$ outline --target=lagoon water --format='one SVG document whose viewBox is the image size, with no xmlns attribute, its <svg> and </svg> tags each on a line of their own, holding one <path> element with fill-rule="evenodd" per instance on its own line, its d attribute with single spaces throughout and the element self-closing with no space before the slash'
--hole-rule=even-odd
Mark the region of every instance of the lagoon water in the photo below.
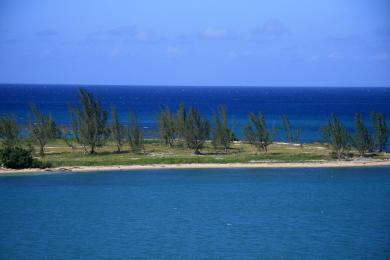
<svg viewBox="0 0 390 260">
<path fill-rule="evenodd" d="M 270 126 L 281 127 L 281 115 L 288 115 L 294 127 L 301 128 L 302 132 L 301 137 L 302 141 L 309 142 L 321 140 L 320 128 L 327 122 L 327 118 L 333 113 L 342 119 L 344 123 L 351 131 L 354 127 L 354 113 L 361 112 L 368 124 L 370 123 L 369 113 L 373 111 L 382 112 L 389 116 L 390 106 L 390 88 L 366 88 L 346 87 L 342 88 L 310 87 L 200 87 L 160 86 L 107 86 L 73 85 L 22 85 L 0 84 L 0 115 L 10 113 L 17 115 L 19 123 L 29 123 L 29 103 L 34 102 L 40 110 L 52 114 L 56 121 L 61 124 L 69 124 L 69 103 L 78 104 L 78 87 L 84 87 L 102 99 L 103 106 L 109 111 L 111 105 L 116 105 L 121 118 L 124 123 L 128 122 L 128 112 L 130 108 L 136 111 L 141 125 L 144 129 L 147 137 L 156 136 L 157 120 L 157 114 L 163 106 L 168 106 L 175 111 L 181 102 L 197 107 L 203 114 L 211 119 L 214 111 L 222 104 L 228 108 L 231 126 L 238 137 L 242 137 L 242 127 L 248 123 L 248 112 L 264 112 Z M 284 140 L 284 132 L 279 130 L 278 140 Z"/>
<path fill-rule="evenodd" d="M 342 169 L 243 169 L 183 170 L 156 170 L 84 173 L 68 173 L 15 176 L 0 176 L 0 259 L 93 259 L 100 258 L 121 259 L 138 258 L 161 259 L 263 259 L 390 259 L 390 168 L 347 168 Z"/>
</svg>

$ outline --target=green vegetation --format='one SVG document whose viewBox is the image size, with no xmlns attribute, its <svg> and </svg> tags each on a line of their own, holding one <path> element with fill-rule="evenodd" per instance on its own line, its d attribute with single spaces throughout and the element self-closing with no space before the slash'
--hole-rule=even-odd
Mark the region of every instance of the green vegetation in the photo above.
<svg viewBox="0 0 390 260">
<path fill-rule="evenodd" d="M 7 115 L 9 116 L 0 117 L 0 140 L 2 144 L 3 147 L 13 147 L 17 146 L 20 140 L 20 128 L 17 123 L 15 117 L 11 116 Z"/>
<path fill-rule="evenodd" d="M 32 155 L 31 151 L 18 147 L 4 147 L 6 148 L 0 150 L 0 164 L 5 167 L 8 168 L 16 169 L 31 168 L 47 168 L 51 166 L 52 165 L 48 162 L 43 162 L 33 158 Z"/>
<path fill-rule="evenodd" d="M 181 103 L 178 110 L 176 120 L 176 130 L 178 139 L 184 140 L 185 132 L 186 114 L 186 108 L 184 103 Z"/>
<path fill-rule="evenodd" d="M 328 125 L 323 128 L 323 135 L 325 140 L 330 144 L 332 148 L 332 152 L 335 157 L 339 159 L 345 157 L 350 149 L 350 135 L 347 130 L 346 128 L 338 118 L 334 115 L 332 115 L 328 121 Z"/>
<path fill-rule="evenodd" d="M 372 150 L 372 144 L 373 144 L 370 136 L 368 128 L 365 126 L 364 122 L 360 113 L 356 113 L 355 118 L 356 130 L 352 140 L 354 146 L 357 150 L 359 152 L 360 156 L 363 156 L 368 152 Z"/>
<path fill-rule="evenodd" d="M 130 122 L 128 130 L 128 139 L 131 150 L 135 153 L 138 153 L 142 151 L 144 147 L 144 136 L 141 129 L 138 124 L 136 113 L 134 111 L 130 111 Z"/>
<path fill-rule="evenodd" d="M 81 107 L 71 106 L 71 111 L 73 135 L 76 139 L 79 144 L 82 145 L 86 153 L 90 153 L 91 154 L 95 153 L 96 147 L 103 145 L 108 135 L 107 126 L 107 119 L 108 113 L 102 108 L 101 103 L 99 99 L 95 100 L 94 96 L 86 90 L 81 88 L 80 91 L 80 97 Z"/>
<path fill-rule="evenodd" d="M 39 155 L 44 158 L 44 149 L 48 141 L 57 138 L 60 134 L 55 122 L 50 115 L 46 115 L 38 111 L 38 110 L 34 104 L 31 104 L 31 109 L 33 117 L 29 127 L 31 140 L 39 145 Z"/>
<path fill-rule="evenodd" d="M 289 119 L 288 116 L 284 115 L 282 117 L 283 126 L 286 136 L 287 142 L 292 143 L 297 143 L 299 140 L 301 134 L 301 130 L 300 128 L 294 129 L 291 124 Z"/>
<path fill-rule="evenodd" d="M 203 145 L 209 136 L 210 130 L 210 124 L 207 119 L 203 118 L 198 110 L 192 107 L 190 107 L 188 115 L 185 119 L 184 128 L 184 137 L 186 144 L 188 148 L 194 150 L 194 154 L 200 154 L 200 149 L 202 149 Z"/>
<path fill-rule="evenodd" d="M 268 146 L 273 143 L 273 140 L 276 134 L 276 129 L 268 129 L 265 118 L 264 113 L 260 112 L 257 117 L 254 113 L 249 113 L 249 118 L 252 125 L 249 125 L 244 128 L 244 133 L 249 143 L 253 145 L 260 151 L 268 152 Z"/>
<path fill-rule="evenodd" d="M 282 117 L 283 127 L 288 143 L 275 143 L 277 129 L 268 127 L 264 113 L 249 113 L 249 123 L 243 130 L 245 139 L 237 140 L 233 131 L 229 126 L 228 121 L 227 109 L 222 105 L 214 114 L 213 126 L 194 106 L 187 111 L 185 104 L 181 104 L 175 113 L 167 107 L 163 108 L 158 115 L 159 131 L 159 139 L 144 139 L 144 133 L 138 123 L 136 112 L 129 111 L 129 124 L 126 126 L 121 123 L 116 108 L 111 107 L 111 120 L 108 126 L 108 114 L 102 106 L 100 100 L 84 89 L 80 89 L 80 106 L 70 105 L 70 127 L 64 126 L 58 127 L 51 117 L 40 112 L 32 104 L 32 120 L 25 132 L 12 116 L 0 116 L 0 163 L 2 167 L 19 168 L 59 166 L 139 165 L 152 164 L 198 163 L 224 163 L 273 162 L 301 162 L 317 160 L 329 160 L 333 158 L 350 158 L 354 156 L 367 156 L 383 159 L 388 137 L 388 131 L 384 115 L 376 112 L 371 114 L 372 126 L 367 128 L 360 113 L 355 116 L 355 130 L 351 134 L 336 115 L 331 116 L 326 126 L 322 128 L 325 143 L 298 144 L 301 130 L 293 127 L 286 115 Z M 40 161 L 35 157 L 34 150 L 39 150 Z"/>
<path fill-rule="evenodd" d="M 375 112 L 373 112 L 372 115 L 372 122 L 374 130 L 374 140 L 375 145 L 379 152 L 381 152 L 385 151 L 387 143 L 388 137 L 388 130 L 384 114 Z"/>
<path fill-rule="evenodd" d="M 223 151 L 216 151 L 211 142 L 207 141 L 204 143 L 201 156 L 194 154 L 192 149 L 178 145 L 170 148 L 162 144 L 160 140 L 145 140 L 144 147 L 144 153 L 133 153 L 130 148 L 123 149 L 121 153 L 116 152 L 116 143 L 108 141 L 104 146 L 98 148 L 94 155 L 85 154 L 81 145 L 73 149 L 67 146 L 62 140 L 59 139 L 48 144 L 45 158 L 43 160 L 50 163 L 54 166 L 98 166 L 121 165 L 173 164 L 180 163 L 241 163 L 271 161 L 272 162 L 301 162 L 317 160 L 330 160 L 330 149 L 323 145 L 319 144 L 305 144 L 303 150 L 299 145 L 275 143 L 269 146 L 268 153 L 259 152 L 255 147 L 245 142 L 239 141 L 233 142 L 227 154 Z"/>
<path fill-rule="evenodd" d="M 176 135 L 176 123 L 177 121 L 174 115 L 170 110 L 169 107 L 166 107 L 159 113 L 158 118 L 159 126 L 160 136 L 163 140 L 166 146 L 173 147 L 174 142 Z"/>
<path fill-rule="evenodd" d="M 223 149 L 225 153 L 227 153 L 229 148 L 230 148 L 231 144 L 234 140 L 234 134 L 232 130 L 228 127 L 228 123 L 227 110 L 225 106 L 220 106 L 219 111 L 215 112 L 214 117 L 214 123 L 215 127 L 212 142 L 215 148 L 218 149 L 222 148 Z"/>
<path fill-rule="evenodd" d="M 117 111 L 115 107 L 113 105 L 112 110 L 112 119 L 111 126 L 110 131 L 111 129 L 111 135 L 112 139 L 116 144 L 117 148 L 117 152 L 120 153 L 121 151 L 121 146 L 122 148 L 125 132 L 124 126 L 120 123 Z"/>
</svg>

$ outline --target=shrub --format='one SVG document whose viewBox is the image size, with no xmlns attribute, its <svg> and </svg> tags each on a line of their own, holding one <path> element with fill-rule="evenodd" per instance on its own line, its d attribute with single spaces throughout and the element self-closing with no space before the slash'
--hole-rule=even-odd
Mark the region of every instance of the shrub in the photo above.
<svg viewBox="0 0 390 260">
<path fill-rule="evenodd" d="M 18 147 L 7 147 L 1 150 L 0 151 L 0 162 L 3 167 L 15 169 L 32 168 L 44 168 L 51 167 L 49 163 L 36 160 L 32 157 L 32 155 L 31 151 Z"/>
</svg>

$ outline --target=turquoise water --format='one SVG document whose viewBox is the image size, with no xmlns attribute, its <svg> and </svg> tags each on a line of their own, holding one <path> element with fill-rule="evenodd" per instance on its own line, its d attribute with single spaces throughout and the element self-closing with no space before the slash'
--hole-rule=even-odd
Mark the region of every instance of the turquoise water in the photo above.
<svg viewBox="0 0 390 260">
<path fill-rule="evenodd" d="M 58 174 L 34 176 L 0 176 L 0 259 L 85 259 L 108 258 L 126 259 L 133 257 L 155 259 L 225 259 L 283 258 L 300 259 L 336 258 L 341 259 L 384 259 L 390 257 L 390 168 L 357 168 L 353 169 L 246 169 L 182 170 L 148 170 L 142 171 Z"/>
</svg>

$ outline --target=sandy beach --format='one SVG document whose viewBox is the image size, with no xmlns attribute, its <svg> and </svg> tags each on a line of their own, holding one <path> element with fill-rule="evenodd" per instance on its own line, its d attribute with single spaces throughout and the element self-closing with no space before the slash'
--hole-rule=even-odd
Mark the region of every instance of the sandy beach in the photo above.
<svg viewBox="0 0 390 260">
<path fill-rule="evenodd" d="M 242 163 L 202 163 L 180 164 L 161 164 L 139 165 L 124 165 L 102 166 L 77 166 L 59 167 L 44 169 L 24 169 L 18 170 L 12 169 L 0 168 L 0 174 L 35 173 L 47 173 L 54 172 L 52 173 L 65 172 L 84 172 L 107 171 L 141 170 L 162 169 L 207 169 L 228 168 L 232 169 L 237 168 L 312 168 L 331 168 L 354 167 L 371 167 L 390 166 L 390 160 L 363 160 L 343 161 L 324 161 L 302 162 L 291 163 L 277 162 L 264 162 Z"/>
</svg>

